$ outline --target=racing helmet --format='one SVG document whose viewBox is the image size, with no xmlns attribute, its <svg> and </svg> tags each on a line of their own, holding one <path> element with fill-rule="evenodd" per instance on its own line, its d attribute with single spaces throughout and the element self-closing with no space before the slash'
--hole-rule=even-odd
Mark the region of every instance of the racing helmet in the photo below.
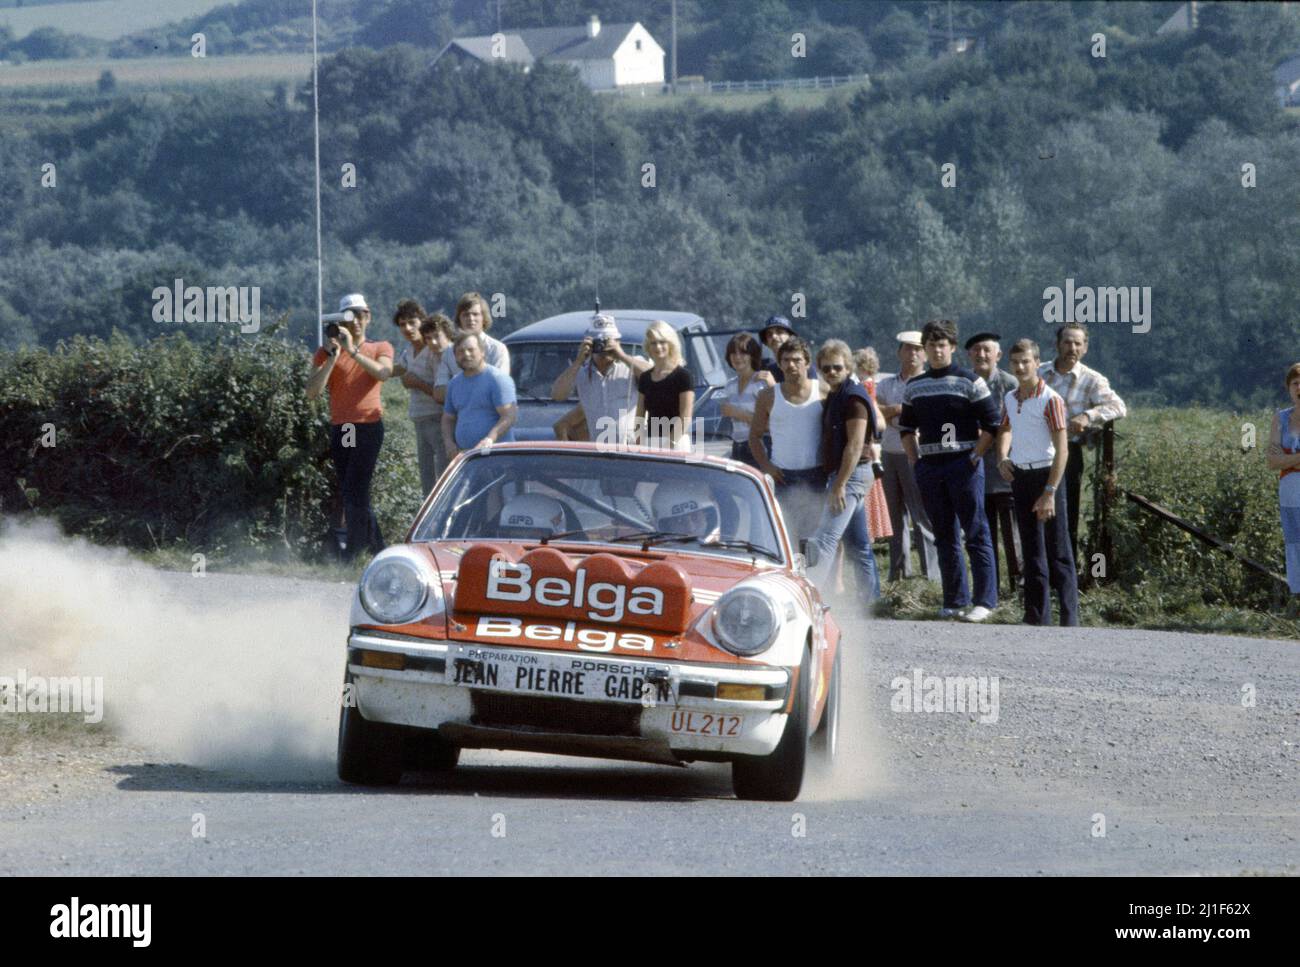
<svg viewBox="0 0 1300 967">
<path fill-rule="evenodd" d="M 566 515 L 564 506 L 560 501 L 542 494 L 528 493 L 511 497 L 502 508 L 498 523 L 498 537 L 511 540 L 536 540 L 562 532 L 565 528 Z"/>
<path fill-rule="evenodd" d="M 701 483 L 687 483 L 665 482 L 657 488 L 652 500 L 652 510 L 658 530 L 689 534 L 705 539 L 718 538 L 720 525 L 720 513 L 718 505 L 708 487 Z"/>
</svg>

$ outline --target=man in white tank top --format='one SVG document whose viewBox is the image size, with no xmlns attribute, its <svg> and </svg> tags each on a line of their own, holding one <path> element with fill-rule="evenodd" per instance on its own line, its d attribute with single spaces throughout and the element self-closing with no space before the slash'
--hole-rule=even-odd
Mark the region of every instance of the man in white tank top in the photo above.
<svg viewBox="0 0 1300 967">
<path fill-rule="evenodd" d="M 785 379 L 776 386 L 763 390 L 758 397 L 750 427 L 749 445 L 758 467 L 773 478 L 787 526 L 796 545 L 800 539 L 811 535 L 820 515 L 826 481 L 819 454 L 823 395 L 818 380 L 808 378 L 812 351 L 802 339 L 793 337 L 780 346 L 778 360 Z M 771 455 L 764 444 L 764 435 L 770 433 L 772 443 Z"/>
</svg>

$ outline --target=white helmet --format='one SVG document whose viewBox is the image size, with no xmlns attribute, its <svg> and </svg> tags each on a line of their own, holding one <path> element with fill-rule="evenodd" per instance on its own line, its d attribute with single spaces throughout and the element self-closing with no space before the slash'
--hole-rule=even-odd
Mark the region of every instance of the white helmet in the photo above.
<svg viewBox="0 0 1300 967">
<path fill-rule="evenodd" d="M 652 500 L 652 510 L 657 528 L 664 531 L 686 533 L 705 539 L 716 538 L 719 532 L 720 514 L 718 506 L 707 486 L 700 483 L 680 484 L 666 481 L 657 488 Z"/>
<path fill-rule="evenodd" d="M 515 496 L 506 502 L 500 514 L 498 529 L 499 537 L 516 540 L 533 540 L 554 535 L 565 530 L 566 515 L 564 505 L 554 498 L 540 494 L 529 493 Z"/>
</svg>

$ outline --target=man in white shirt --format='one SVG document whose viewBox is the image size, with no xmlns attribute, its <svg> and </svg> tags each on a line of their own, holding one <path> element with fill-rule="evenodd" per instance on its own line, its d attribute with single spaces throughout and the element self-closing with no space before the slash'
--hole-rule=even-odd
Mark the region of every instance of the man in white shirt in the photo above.
<svg viewBox="0 0 1300 967">
<path fill-rule="evenodd" d="M 552 401 L 567 401 L 576 388 L 578 403 L 586 420 L 588 439 L 616 444 L 630 443 L 634 438 L 637 395 L 636 377 L 652 367 L 650 360 L 627 354 L 621 346 L 616 320 L 606 313 L 594 316 L 574 361 L 556 380 L 552 387 Z M 556 424 L 557 439 L 566 439 L 567 416 Z"/>
<path fill-rule="evenodd" d="M 778 359 L 785 379 L 772 387 L 765 388 L 758 396 L 750 426 L 749 445 L 758 467 L 773 478 L 778 500 L 795 545 L 814 531 L 824 503 L 827 477 L 820 460 L 820 451 L 823 395 L 819 381 L 808 376 L 812 352 L 808 344 L 796 336 L 780 344 Z M 772 449 L 770 454 L 763 438 L 770 433 Z"/>
<path fill-rule="evenodd" d="M 1019 386 L 1004 396 L 1003 417 L 997 444 L 999 474 L 1011 485 L 1024 561 L 1024 623 L 1043 626 L 1051 623 L 1050 589 L 1057 593 L 1061 626 L 1078 626 L 1077 576 L 1067 526 L 1067 497 L 1060 487 L 1068 459 L 1066 408 L 1063 399 L 1038 376 L 1039 346 L 1031 340 L 1023 339 L 1013 345 L 1010 356 L 1012 372 Z"/>
<path fill-rule="evenodd" d="M 1066 470 L 1067 503 L 1069 510 L 1069 531 L 1076 562 L 1081 558 L 1078 540 L 1078 526 L 1084 459 L 1083 450 L 1086 431 L 1091 427 L 1099 427 L 1106 422 L 1123 418 L 1128 413 L 1123 400 L 1112 390 L 1106 377 L 1081 363 L 1088 350 L 1088 331 L 1081 324 L 1065 324 L 1058 328 L 1056 339 L 1056 360 L 1040 365 L 1038 375 L 1064 399 L 1069 419 L 1069 457 Z"/>
</svg>

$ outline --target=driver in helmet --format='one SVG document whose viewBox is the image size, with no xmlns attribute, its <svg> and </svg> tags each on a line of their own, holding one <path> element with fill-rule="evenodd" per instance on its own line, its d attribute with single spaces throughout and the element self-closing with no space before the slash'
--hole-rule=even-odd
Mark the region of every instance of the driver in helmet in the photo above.
<svg viewBox="0 0 1300 967">
<path fill-rule="evenodd" d="M 652 509 L 658 529 L 666 532 L 688 534 L 697 537 L 702 541 L 717 540 L 720 535 L 720 514 L 718 506 L 707 486 L 700 483 L 687 483 L 665 482 L 656 489 L 652 502 Z"/>
<path fill-rule="evenodd" d="M 565 530 L 566 513 L 564 505 L 559 501 L 546 495 L 529 493 L 512 497 L 503 506 L 498 523 L 498 537 L 509 540 L 532 541 L 550 537 Z"/>
</svg>

